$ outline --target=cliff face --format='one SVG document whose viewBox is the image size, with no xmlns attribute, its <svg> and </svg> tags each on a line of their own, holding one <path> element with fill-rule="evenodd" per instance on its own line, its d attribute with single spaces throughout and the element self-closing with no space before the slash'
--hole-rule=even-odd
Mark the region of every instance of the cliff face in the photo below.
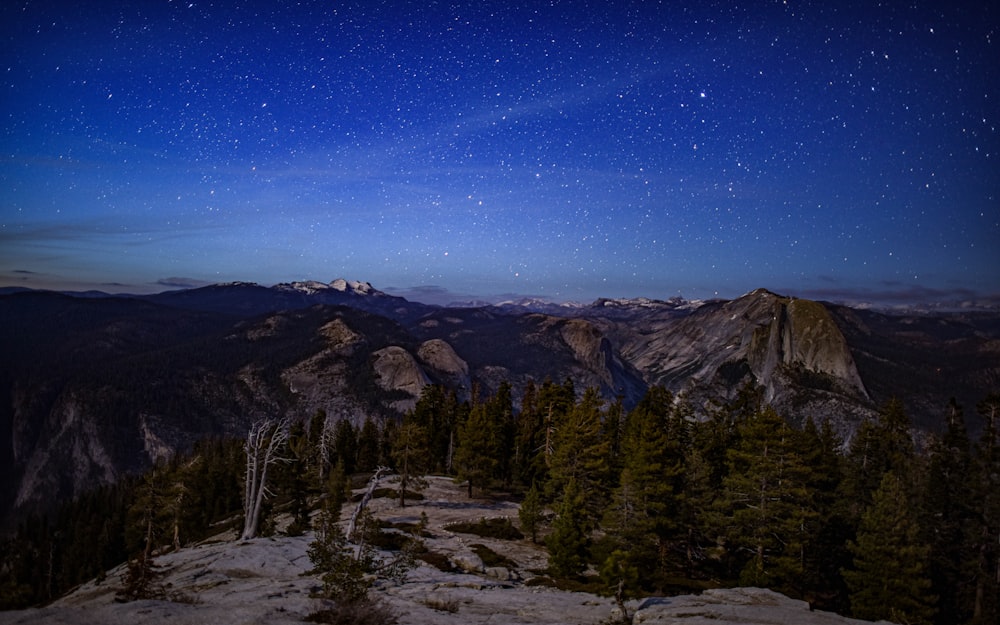
<svg viewBox="0 0 1000 625">
<path fill-rule="evenodd" d="M 847 433 L 859 419 L 873 413 L 870 399 L 859 374 L 846 340 L 826 308 L 817 302 L 786 298 L 761 289 L 731 301 L 705 305 L 682 319 L 665 321 L 636 333 L 626 341 L 622 349 L 623 355 L 643 371 L 648 384 L 661 384 L 675 392 L 685 392 L 698 406 L 732 399 L 744 384 L 752 382 L 764 388 L 766 399 L 786 414 L 820 418 L 828 417 Z"/>
<path fill-rule="evenodd" d="M 754 328 L 746 355 L 751 370 L 759 383 L 763 384 L 772 398 L 779 393 L 776 383 L 783 369 L 798 369 L 828 377 L 840 390 L 864 399 L 868 398 L 845 338 L 824 306 L 814 301 L 767 297 L 772 302 L 771 322 Z"/>
</svg>

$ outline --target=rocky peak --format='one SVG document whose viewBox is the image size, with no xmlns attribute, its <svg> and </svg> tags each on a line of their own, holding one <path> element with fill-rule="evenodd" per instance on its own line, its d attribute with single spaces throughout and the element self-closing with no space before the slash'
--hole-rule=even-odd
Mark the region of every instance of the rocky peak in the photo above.
<svg viewBox="0 0 1000 625">
<path fill-rule="evenodd" d="M 330 283 L 329 287 L 335 290 L 343 292 L 348 292 L 360 295 L 368 295 L 381 294 L 382 292 L 376 289 L 368 282 L 364 282 L 342 279 L 344 278 L 337 278 Z"/>
<path fill-rule="evenodd" d="M 398 346 L 389 346 L 373 353 L 373 368 L 376 374 L 379 386 L 386 391 L 402 391 L 413 398 L 393 402 L 393 406 L 401 412 L 412 409 L 425 386 L 430 383 L 430 380 L 415 358 L 403 348 Z"/>
</svg>

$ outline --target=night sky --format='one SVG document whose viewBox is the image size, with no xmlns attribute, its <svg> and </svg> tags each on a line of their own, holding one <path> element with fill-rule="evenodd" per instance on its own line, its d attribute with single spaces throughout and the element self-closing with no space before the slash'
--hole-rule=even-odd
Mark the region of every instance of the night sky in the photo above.
<svg viewBox="0 0 1000 625">
<path fill-rule="evenodd" d="M 216 282 L 356 279 L 428 303 L 522 295 L 587 302 L 597 297 L 733 297 L 755 288 L 836 301 L 903 303 L 1000 301 L 1000 27 L 991 2 L 488 2 L 211 2 L 207 1 L 65 2 L 13 0 L 0 9 L 0 285 L 139 293 Z"/>
</svg>

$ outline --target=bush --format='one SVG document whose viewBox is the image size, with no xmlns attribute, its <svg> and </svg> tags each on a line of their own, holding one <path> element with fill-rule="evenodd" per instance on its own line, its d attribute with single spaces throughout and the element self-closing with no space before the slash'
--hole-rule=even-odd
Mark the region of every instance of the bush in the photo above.
<svg viewBox="0 0 1000 625">
<path fill-rule="evenodd" d="M 445 599 L 434 597 L 427 597 L 423 603 L 430 608 L 439 611 L 451 613 L 458 613 L 459 605 L 458 601 L 452 598 Z"/>
<path fill-rule="evenodd" d="M 508 518 L 504 518 L 481 519 L 476 523 L 464 522 L 454 523 L 444 526 L 447 530 L 458 533 L 463 533 L 476 535 L 485 538 L 491 538 L 507 540 L 519 540 L 524 538 L 522 532 L 515 527 Z"/>
<path fill-rule="evenodd" d="M 444 554 L 437 552 L 427 551 L 425 552 L 416 554 L 416 559 L 420 560 L 434 567 L 443 572 L 449 573 L 455 570 L 448 557 Z"/>
<path fill-rule="evenodd" d="M 358 601 L 348 602 L 338 604 L 333 607 L 317 611 L 310 614 L 304 619 L 308 622 L 335 625 L 395 625 L 398 621 L 398 616 L 387 606 L 382 603 L 373 601 L 367 598 Z"/>
<path fill-rule="evenodd" d="M 483 562 L 484 566 L 489 567 L 504 567 L 510 569 L 517 568 L 517 563 L 485 546 L 481 544 L 471 544 L 470 548 Z"/>
</svg>

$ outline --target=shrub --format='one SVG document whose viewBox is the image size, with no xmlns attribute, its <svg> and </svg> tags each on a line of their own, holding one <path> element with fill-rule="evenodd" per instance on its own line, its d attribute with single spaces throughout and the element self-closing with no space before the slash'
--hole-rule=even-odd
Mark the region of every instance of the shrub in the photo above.
<svg viewBox="0 0 1000 625">
<path fill-rule="evenodd" d="M 475 523 L 465 522 L 453 523 L 445 526 L 445 529 L 453 532 L 471 534 L 486 538 L 491 538 L 507 540 L 519 540 L 524 538 L 522 532 L 515 527 L 507 517 L 488 519 L 484 518 Z"/>
<path fill-rule="evenodd" d="M 439 611 L 451 613 L 458 613 L 459 605 L 458 601 L 452 598 L 447 598 L 427 597 L 423 603 L 430 608 Z"/>
<path fill-rule="evenodd" d="M 489 567 L 504 567 L 510 569 L 517 568 L 517 563 L 485 546 L 481 544 L 471 544 L 470 548 L 483 562 L 484 566 Z"/>
<path fill-rule="evenodd" d="M 331 625 L 395 625 L 398 621 L 398 616 L 385 604 L 367 598 L 357 601 L 340 603 L 332 607 L 314 612 L 305 617 L 305 622 L 320 623 Z"/>
</svg>

